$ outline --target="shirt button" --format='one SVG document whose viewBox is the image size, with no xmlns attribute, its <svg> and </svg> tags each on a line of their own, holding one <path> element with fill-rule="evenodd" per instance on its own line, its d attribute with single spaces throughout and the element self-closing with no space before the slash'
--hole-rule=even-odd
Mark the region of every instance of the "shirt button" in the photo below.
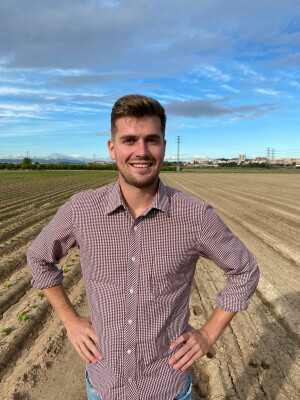
<svg viewBox="0 0 300 400">
<path fill-rule="evenodd" d="M 128 383 L 132 383 L 132 378 L 128 378 Z"/>
<path fill-rule="evenodd" d="M 129 292 L 132 294 L 134 291 L 134 289 L 132 288 L 130 288 Z"/>
<path fill-rule="evenodd" d="M 135 232 L 137 230 L 137 226 L 134 226 L 133 230 L 134 229 Z"/>
<path fill-rule="evenodd" d="M 132 259 L 133 263 L 135 261 L 135 257 L 133 255 Z"/>
<path fill-rule="evenodd" d="M 130 325 L 131 325 L 133 321 L 130 319 L 128 321 L 129 326 Z"/>
<path fill-rule="evenodd" d="M 127 354 L 131 354 L 132 350 L 131 352 L 131 349 L 128 349 L 127 352 Z"/>
</svg>

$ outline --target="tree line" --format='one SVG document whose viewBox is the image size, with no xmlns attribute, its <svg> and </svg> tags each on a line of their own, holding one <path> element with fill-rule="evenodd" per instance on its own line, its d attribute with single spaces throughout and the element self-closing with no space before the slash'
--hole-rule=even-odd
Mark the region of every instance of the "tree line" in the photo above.
<svg viewBox="0 0 300 400">
<path fill-rule="evenodd" d="M 0 163 L 0 169 L 15 170 L 117 170 L 117 164 L 107 164 L 103 165 L 95 164 L 69 164 L 59 163 L 55 164 L 49 163 L 44 163 L 42 164 L 38 162 L 34 162 L 34 164 L 30 158 L 24 158 L 22 163 L 14 163 L 8 162 Z M 177 167 L 169 165 L 170 166 L 164 165 L 162 169 L 164 171 L 175 171 Z"/>
</svg>

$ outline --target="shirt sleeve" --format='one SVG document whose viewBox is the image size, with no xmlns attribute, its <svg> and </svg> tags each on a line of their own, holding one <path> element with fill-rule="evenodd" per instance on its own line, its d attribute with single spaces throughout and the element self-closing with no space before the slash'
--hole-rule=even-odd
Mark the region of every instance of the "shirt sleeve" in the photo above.
<svg viewBox="0 0 300 400">
<path fill-rule="evenodd" d="M 212 207 L 206 204 L 204 208 L 201 232 L 199 241 L 200 251 L 202 256 L 215 262 L 225 273 L 227 277 L 227 282 L 224 288 L 217 295 L 217 307 L 223 310 L 232 312 L 245 310 L 248 306 L 250 297 L 254 294 L 259 280 L 259 270 L 255 259 L 245 246 L 230 230 L 226 225 L 218 216 Z"/>
<path fill-rule="evenodd" d="M 76 244 L 72 220 L 72 211 L 70 201 L 61 206 L 54 217 L 46 227 L 45 226 L 27 252 L 27 259 L 29 268 L 32 274 L 32 285 L 38 289 L 44 289 L 59 284 L 63 281 L 63 275 L 62 270 L 58 268 L 55 264 L 59 263 L 59 261 L 68 251 L 72 247 Z"/>
</svg>

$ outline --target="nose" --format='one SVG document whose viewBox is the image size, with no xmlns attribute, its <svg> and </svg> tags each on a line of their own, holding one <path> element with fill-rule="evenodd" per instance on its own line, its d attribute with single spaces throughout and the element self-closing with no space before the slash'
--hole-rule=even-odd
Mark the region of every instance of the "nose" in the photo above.
<svg viewBox="0 0 300 400">
<path fill-rule="evenodd" d="M 140 158 L 144 158 L 149 156 L 149 151 L 147 142 L 143 140 L 139 140 L 136 144 L 135 152 L 135 156 Z"/>
</svg>

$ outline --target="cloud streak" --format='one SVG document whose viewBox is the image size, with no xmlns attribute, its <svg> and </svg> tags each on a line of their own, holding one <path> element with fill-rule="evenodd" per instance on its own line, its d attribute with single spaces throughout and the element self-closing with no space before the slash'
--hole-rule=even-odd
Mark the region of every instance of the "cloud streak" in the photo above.
<svg viewBox="0 0 300 400">
<path fill-rule="evenodd" d="M 268 103 L 260 104 L 245 105 L 241 106 L 223 105 L 219 104 L 215 101 L 197 100 L 190 100 L 192 101 L 176 102 L 170 103 L 165 106 L 166 112 L 172 116 L 192 118 L 215 118 L 230 115 L 241 113 L 238 119 L 243 119 L 243 117 L 248 119 L 274 111 L 277 107 L 277 105 Z"/>
</svg>

